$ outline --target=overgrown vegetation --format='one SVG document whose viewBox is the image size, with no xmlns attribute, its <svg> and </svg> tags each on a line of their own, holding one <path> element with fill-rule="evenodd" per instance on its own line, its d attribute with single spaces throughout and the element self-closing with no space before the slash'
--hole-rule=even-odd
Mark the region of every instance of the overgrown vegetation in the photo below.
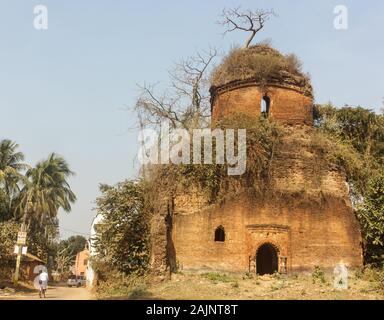
<svg viewBox="0 0 384 320">
<path fill-rule="evenodd" d="M 107 272 L 105 271 L 102 273 L 103 277 L 98 281 L 98 285 L 96 289 L 96 294 L 98 299 L 111 299 L 119 297 L 123 297 L 126 299 L 133 299 L 148 298 L 149 295 L 147 291 L 147 281 L 146 277 L 141 274 L 132 273 L 128 275 L 125 273 L 111 269 Z"/>
<path fill-rule="evenodd" d="M 70 269 L 75 264 L 76 256 L 77 254 L 85 249 L 87 243 L 87 239 L 83 236 L 78 235 L 74 236 L 71 236 L 67 239 L 62 240 L 56 245 L 55 250 L 55 268 L 61 275 L 64 280 L 64 276 L 71 274 Z"/>
<path fill-rule="evenodd" d="M 364 250 L 365 262 L 383 266 L 384 260 L 384 217 L 384 202 L 383 198 L 384 186 L 384 115 L 375 113 L 371 110 L 360 107 L 351 107 L 337 108 L 328 104 L 315 107 L 316 142 L 317 146 L 330 157 L 330 161 L 340 166 L 345 170 L 350 188 L 352 200 L 357 212 L 364 238 Z"/>
<path fill-rule="evenodd" d="M 359 277 L 349 274 L 349 290 L 335 290 L 332 279 L 333 275 L 329 273 L 324 274 L 325 284 L 320 280 L 313 282 L 312 274 L 304 273 L 275 276 L 270 275 L 258 276 L 253 278 L 243 277 L 239 274 L 219 273 L 198 274 L 194 273 L 176 274 L 171 281 L 151 282 L 142 277 L 131 277 L 124 279 L 117 277 L 110 281 L 101 284 L 102 290 L 98 290 L 98 298 L 105 299 L 115 298 L 126 299 L 175 300 L 183 299 L 188 300 L 222 300 L 257 300 L 264 299 L 273 300 L 277 299 L 288 300 L 362 300 L 383 300 L 384 292 L 381 280 L 384 272 L 373 268 L 366 268 L 359 272 Z M 123 287 L 117 284 L 126 283 Z"/>
<path fill-rule="evenodd" d="M 215 283 L 217 283 L 224 282 L 222 283 L 232 282 L 236 283 L 236 279 L 225 273 L 222 273 L 211 272 L 207 273 L 203 273 L 202 276 L 203 277 L 212 281 Z"/>
<path fill-rule="evenodd" d="M 312 280 L 313 284 L 317 283 L 321 283 L 322 284 L 326 283 L 325 274 L 323 270 L 318 266 L 315 266 L 314 270 L 312 274 Z"/>
<path fill-rule="evenodd" d="M 195 189 L 200 191 L 205 195 L 210 204 L 219 203 L 244 195 L 253 198 L 257 198 L 271 188 L 271 182 L 270 176 L 271 164 L 276 149 L 284 134 L 283 128 L 275 122 L 269 120 L 262 117 L 253 117 L 246 114 L 238 113 L 232 115 L 215 123 L 215 127 L 222 129 L 230 128 L 234 129 L 247 128 L 247 164 L 246 171 L 243 175 L 237 176 L 229 176 L 227 170 L 229 164 L 213 164 L 167 165 L 155 166 L 151 169 L 147 167 L 147 189 L 149 194 L 150 189 L 163 191 L 160 198 L 165 194 L 173 196 L 177 196 L 189 189 Z M 212 158 L 215 159 L 215 153 Z"/>
<path fill-rule="evenodd" d="M 19 226 L 16 222 L 12 221 L 5 221 L 0 223 L 0 279 L 11 279 L 12 271 L 15 265 L 15 261 L 12 254 L 14 249 L 14 246 L 16 242 L 17 233 Z"/>
<path fill-rule="evenodd" d="M 94 259 L 93 264 L 97 271 L 101 273 L 115 269 L 118 272 L 125 274 L 130 274 L 135 272 L 141 274 L 146 270 L 149 258 L 149 213 L 145 210 L 144 197 L 144 191 L 142 186 L 139 182 L 125 181 L 114 186 L 104 185 L 100 185 L 101 196 L 96 199 L 98 214 L 103 215 L 103 221 L 97 227 L 97 234 L 95 238 L 95 248 L 97 255 Z"/>
<path fill-rule="evenodd" d="M 258 82 L 260 86 L 264 86 L 269 83 L 287 83 L 295 84 L 305 90 L 308 94 L 312 95 L 312 89 L 309 75 L 302 72 L 302 64 L 295 54 L 283 55 L 268 44 L 261 43 L 257 45 L 246 48 L 235 48 L 225 57 L 220 65 L 216 67 L 211 76 L 211 86 L 218 87 L 227 84 L 233 81 L 244 80 L 250 79 Z"/>
<path fill-rule="evenodd" d="M 155 165 L 142 167 L 141 178 L 138 182 L 127 181 L 115 186 L 101 186 L 102 195 L 97 199 L 98 211 L 105 219 L 98 229 L 97 244 L 98 255 L 93 264 L 99 272 L 101 285 L 119 291 L 110 282 L 113 277 L 128 277 L 123 282 L 131 292 L 130 276 L 133 280 L 139 274 L 145 274 L 149 260 L 149 225 L 153 214 L 160 212 L 166 215 L 172 211 L 173 201 L 177 196 L 185 194 L 186 190 L 197 191 L 205 196 L 208 205 L 219 205 L 226 201 L 244 195 L 249 199 L 265 199 L 265 195 L 272 196 L 285 196 L 275 193 L 272 176 L 275 155 L 279 152 L 285 152 L 284 139 L 291 131 L 264 117 L 255 117 L 239 113 L 235 113 L 214 123 L 215 128 L 247 128 L 247 166 L 245 174 L 238 176 L 228 176 L 226 165 L 213 164 L 189 165 Z M 262 87 L 272 83 L 283 83 L 300 87 L 308 95 L 313 95 L 309 75 L 303 73 L 301 61 L 294 54 L 283 55 L 266 43 L 250 46 L 242 49 L 236 48 L 212 71 L 212 63 L 217 54 L 215 49 L 180 62 L 170 74 L 171 86 L 161 94 L 156 94 L 153 86 L 145 85 L 135 107 L 141 128 L 158 128 L 163 121 L 168 120 L 172 130 L 183 128 L 191 132 L 194 128 L 209 127 L 210 119 L 210 105 L 209 86 L 218 87 L 232 82 L 250 79 Z M 304 149 L 313 155 L 314 180 L 322 175 L 322 169 L 344 171 L 350 187 L 353 203 L 358 210 L 365 241 L 365 261 L 382 261 L 383 221 L 382 186 L 382 178 L 379 174 L 383 169 L 384 141 L 384 129 L 383 116 L 360 107 L 337 108 L 331 105 L 316 106 L 314 115 L 315 127 L 305 129 L 305 139 L 297 140 L 289 141 L 291 149 L 301 152 L 300 143 L 306 144 Z M 226 276 L 206 273 L 205 277 L 214 281 L 226 282 Z M 325 282 L 324 274 L 319 267 L 313 274 L 312 280 Z M 307 197 L 312 202 L 314 197 Z M 224 20 L 230 25 L 232 21 Z"/>
<path fill-rule="evenodd" d="M 258 196 L 261 200 L 264 194 L 273 195 L 274 187 L 271 177 L 274 156 L 284 148 L 283 140 L 290 131 L 265 117 L 252 117 L 238 112 L 231 115 L 215 123 L 215 127 L 223 129 L 228 128 L 247 128 L 247 165 L 246 174 L 239 176 L 228 176 L 226 165 L 166 165 L 146 166 L 142 171 L 143 179 L 138 182 L 126 182 L 114 187 L 106 186 L 102 189 L 103 195 L 98 201 L 99 209 L 108 220 L 102 233 L 100 250 L 104 255 L 103 259 L 125 275 L 134 274 L 139 270 L 145 272 L 148 261 L 148 225 L 151 215 L 173 198 L 183 194 L 187 190 L 197 190 L 206 195 L 209 204 L 218 204 L 245 194 L 249 200 Z M 359 216 L 365 238 L 365 261 L 381 261 L 383 232 L 382 221 L 382 178 L 374 179 L 370 188 L 365 187 L 383 169 L 383 116 L 359 107 L 337 108 L 329 105 L 315 107 L 315 128 L 308 130 L 310 150 L 314 153 L 315 167 L 328 169 L 335 168 L 344 170 L 349 182 L 353 202 L 360 212 Z M 314 271 L 315 280 L 323 281 L 321 270 Z M 135 218 L 140 210 L 142 226 Z M 122 249 L 135 245 L 132 250 Z M 118 226 L 113 233 L 111 226 Z M 185 122 L 178 125 L 183 127 Z"/>
<path fill-rule="evenodd" d="M 371 177 L 368 182 L 364 198 L 358 210 L 358 217 L 361 224 L 365 242 L 366 240 L 365 251 L 366 261 L 369 263 L 378 264 L 384 267 L 384 170 L 377 176 Z"/>
</svg>

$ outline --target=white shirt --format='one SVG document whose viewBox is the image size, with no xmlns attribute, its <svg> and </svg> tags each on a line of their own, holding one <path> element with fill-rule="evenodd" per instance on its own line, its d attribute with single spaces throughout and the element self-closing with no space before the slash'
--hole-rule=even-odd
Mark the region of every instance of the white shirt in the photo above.
<svg viewBox="0 0 384 320">
<path fill-rule="evenodd" d="M 48 280 L 48 273 L 47 273 L 43 271 L 39 276 L 39 280 L 47 282 Z"/>
</svg>

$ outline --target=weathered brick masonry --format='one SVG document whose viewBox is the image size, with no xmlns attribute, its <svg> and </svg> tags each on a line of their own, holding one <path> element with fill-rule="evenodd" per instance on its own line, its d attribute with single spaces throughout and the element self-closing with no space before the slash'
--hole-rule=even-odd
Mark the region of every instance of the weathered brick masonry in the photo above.
<svg viewBox="0 0 384 320">
<path fill-rule="evenodd" d="M 308 146 L 309 134 L 312 129 L 308 127 L 293 127 L 283 141 L 283 148 L 275 156 L 272 166 L 272 175 L 277 193 L 288 196 L 274 197 L 256 200 L 240 199 L 228 202 L 221 206 L 206 206 L 203 195 L 196 190 L 186 192 L 175 200 L 173 240 L 176 250 L 176 257 L 180 268 L 194 270 L 217 270 L 241 272 L 256 272 L 256 251 L 265 243 L 271 244 L 276 250 L 278 261 L 278 270 L 290 272 L 294 271 L 311 270 L 317 265 L 325 269 L 331 269 L 341 260 L 351 267 L 358 267 L 362 265 L 361 237 L 358 222 L 353 211 L 349 197 L 349 189 L 344 172 L 333 166 L 318 167 L 314 154 Z M 219 225 L 225 228 L 225 242 L 214 242 L 215 230 Z"/>
<path fill-rule="evenodd" d="M 299 87 L 292 85 L 272 85 L 265 88 L 262 88 L 251 81 L 242 81 L 218 88 L 214 93 L 212 100 L 212 117 L 213 121 L 219 119 L 228 115 L 232 112 L 244 112 L 253 115 L 260 115 L 260 105 L 263 97 L 267 96 L 270 100 L 270 109 L 269 113 L 270 117 L 282 123 L 291 125 L 298 124 L 304 124 L 311 125 L 313 122 L 313 115 L 312 111 L 313 101 L 312 97 L 304 94 Z"/>
<path fill-rule="evenodd" d="M 349 196 L 349 190 L 343 170 L 334 166 L 316 167 L 317 155 L 307 146 L 313 123 L 313 98 L 297 86 L 281 83 L 261 86 L 250 80 L 234 82 L 212 90 L 212 121 L 217 120 L 228 115 L 232 112 L 243 112 L 253 115 L 260 115 L 262 97 L 269 97 L 269 116 L 287 126 L 287 134 L 283 142 L 284 147 L 274 158 L 272 178 L 279 193 L 291 196 L 272 197 L 253 201 L 249 199 L 237 199 L 221 205 L 207 205 L 204 195 L 197 190 L 186 190 L 182 196 L 176 197 L 172 205 L 172 228 L 167 227 L 171 237 L 165 244 L 166 227 L 159 228 L 161 237 L 154 240 L 164 251 L 153 258 L 153 264 L 168 265 L 176 264 L 182 270 L 209 270 L 241 272 L 257 272 L 268 273 L 276 271 L 287 272 L 311 270 L 317 265 L 325 269 L 332 269 L 338 262 L 342 261 L 352 268 L 362 266 L 361 232 Z M 215 230 L 222 226 L 225 231 L 225 241 L 215 241 Z M 155 223 L 159 226 L 165 220 L 165 215 Z M 169 255 L 169 241 L 171 241 L 171 263 Z"/>
</svg>

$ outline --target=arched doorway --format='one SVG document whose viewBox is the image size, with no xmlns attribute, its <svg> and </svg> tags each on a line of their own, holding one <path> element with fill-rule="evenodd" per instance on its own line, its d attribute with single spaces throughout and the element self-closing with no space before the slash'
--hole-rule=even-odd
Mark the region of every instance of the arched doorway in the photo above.
<svg viewBox="0 0 384 320">
<path fill-rule="evenodd" d="M 256 254 L 256 271 L 258 275 L 272 274 L 278 271 L 278 253 L 276 249 L 272 244 L 266 243 L 259 247 Z"/>
</svg>

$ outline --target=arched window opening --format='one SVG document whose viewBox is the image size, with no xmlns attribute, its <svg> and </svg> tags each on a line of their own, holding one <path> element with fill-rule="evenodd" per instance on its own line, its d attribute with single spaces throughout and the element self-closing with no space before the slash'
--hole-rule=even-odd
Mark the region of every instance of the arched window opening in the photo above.
<svg viewBox="0 0 384 320">
<path fill-rule="evenodd" d="M 215 242 L 224 242 L 225 240 L 225 232 L 224 227 L 220 226 L 215 230 Z"/>
<path fill-rule="evenodd" d="M 267 96 L 263 96 L 262 100 L 261 101 L 261 114 L 266 117 L 268 117 L 270 110 L 270 98 Z"/>
</svg>

